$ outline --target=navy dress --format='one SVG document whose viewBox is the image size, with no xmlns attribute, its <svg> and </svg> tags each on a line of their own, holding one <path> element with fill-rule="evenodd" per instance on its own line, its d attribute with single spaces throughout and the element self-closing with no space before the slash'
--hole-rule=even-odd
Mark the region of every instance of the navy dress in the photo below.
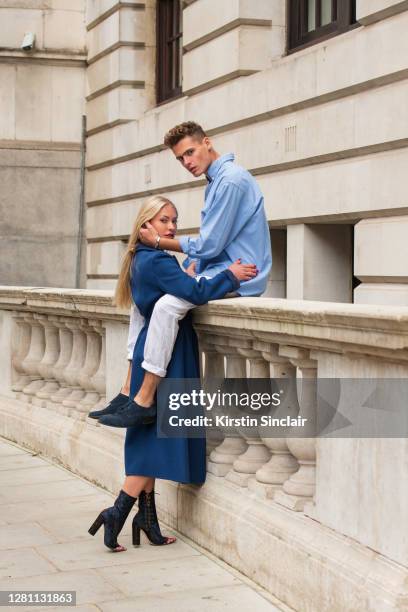
<svg viewBox="0 0 408 612">
<path fill-rule="evenodd" d="M 141 365 L 143 361 L 144 348 L 149 322 L 155 303 L 165 294 L 170 294 L 188 301 L 196 305 L 204 304 L 210 300 L 222 298 L 226 293 L 237 290 L 239 282 L 229 270 L 223 271 L 213 278 L 196 280 L 187 275 L 180 267 L 175 257 L 164 252 L 139 244 L 132 262 L 131 275 L 131 288 L 133 300 L 145 318 L 145 324 L 140 332 L 134 349 L 131 374 L 130 397 L 134 397 L 141 386 L 145 372 Z M 156 424 L 127 428 L 125 443 L 125 475 L 141 475 L 171 480 L 183 483 L 204 483 L 206 471 L 205 456 L 205 438 L 159 438 L 156 434 Z M 192 326 L 192 317 L 190 312 L 179 323 L 179 330 L 170 362 L 167 369 L 167 378 L 199 378 L 199 361 L 197 337 Z"/>
</svg>

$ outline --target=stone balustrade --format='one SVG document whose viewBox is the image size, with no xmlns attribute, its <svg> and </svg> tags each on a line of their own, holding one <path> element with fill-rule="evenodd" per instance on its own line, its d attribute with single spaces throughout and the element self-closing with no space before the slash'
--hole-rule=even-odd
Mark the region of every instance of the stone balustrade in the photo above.
<svg viewBox="0 0 408 612">
<path fill-rule="evenodd" d="M 401 485 L 408 477 L 408 444 L 406 438 L 316 438 L 314 428 L 319 378 L 408 377 L 408 309 L 257 298 L 216 301 L 195 310 L 194 318 L 202 355 L 203 386 L 210 388 L 213 380 L 223 378 L 278 378 L 295 380 L 287 400 L 295 414 L 307 418 L 311 426 L 305 437 L 266 438 L 261 428 L 222 426 L 208 431 L 208 478 L 203 488 L 163 481 L 157 484 L 159 510 L 164 520 L 259 583 L 296 610 L 402 610 L 408 602 L 408 541 L 394 525 L 404 525 L 408 509 L 408 488 Z M 123 431 L 102 427 L 85 416 L 89 411 L 117 393 L 127 369 L 126 346 L 128 314 L 112 306 L 111 292 L 2 287 L 0 291 L 0 370 L 0 434 L 59 460 L 80 474 L 114 491 L 123 479 Z"/>
</svg>

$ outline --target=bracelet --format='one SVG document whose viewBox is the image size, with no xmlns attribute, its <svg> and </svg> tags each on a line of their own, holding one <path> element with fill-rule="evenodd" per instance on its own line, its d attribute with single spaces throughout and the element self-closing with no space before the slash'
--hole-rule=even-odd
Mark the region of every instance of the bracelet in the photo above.
<svg viewBox="0 0 408 612">
<path fill-rule="evenodd" d="M 155 247 L 153 248 L 157 249 L 159 248 L 159 244 L 161 239 L 161 236 L 158 235 L 156 238 L 156 240 Z"/>
</svg>

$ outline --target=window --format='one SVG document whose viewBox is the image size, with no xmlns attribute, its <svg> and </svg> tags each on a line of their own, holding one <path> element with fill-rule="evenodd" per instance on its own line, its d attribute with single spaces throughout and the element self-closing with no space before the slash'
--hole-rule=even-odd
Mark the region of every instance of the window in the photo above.
<svg viewBox="0 0 408 612">
<path fill-rule="evenodd" d="M 182 49 L 181 4 L 180 0 L 157 0 L 157 92 L 157 104 L 175 97 L 181 94 L 181 65 Z"/>
<path fill-rule="evenodd" d="M 289 0 L 288 6 L 289 24 L 288 32 L 289 34 L 289 51 L 304 45 L 311 44 L 333 35 L 341 33 L 349 29 L 351 25 L 355 23 L 355 6 L 356 0 Z"/>
</svg>

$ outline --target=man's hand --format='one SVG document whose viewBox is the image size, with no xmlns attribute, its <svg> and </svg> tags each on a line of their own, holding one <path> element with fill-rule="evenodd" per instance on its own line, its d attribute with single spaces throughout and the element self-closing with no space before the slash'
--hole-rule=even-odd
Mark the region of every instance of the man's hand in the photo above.
<svg viewBox="0 0 408 612">
<path fill-rule="evenodd" d="M 139 239 L 142 243 L 146 245 L 146 246 L 155 247 L 158 233 L 149 222 L 145 222 L 145 228 L 142 227 L 140 230 Z"/>
<path fill-rule="evenodd" d="M 193 261 L 185 270 L 186 273 L 190 276 L 194 278 L 196 275 L 196 261 Z"/>
</svg>

